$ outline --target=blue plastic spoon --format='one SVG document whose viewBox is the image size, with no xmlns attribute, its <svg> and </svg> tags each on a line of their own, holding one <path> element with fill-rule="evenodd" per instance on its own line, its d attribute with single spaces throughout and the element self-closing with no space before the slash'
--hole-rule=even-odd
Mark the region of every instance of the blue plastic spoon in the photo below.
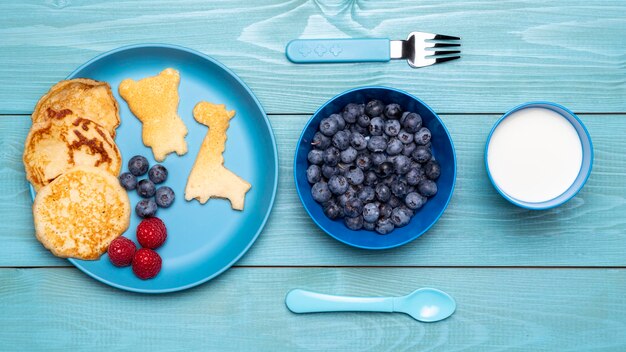
<svg viewBox="0 0 626 352">
<path fill-rule="evenodd" d="M 456 308 L 456 304 L 453 298 L 445 292 L 432 288 L 421 288 L 408 295 L 399 297 L 355 297 L 328 295 L 295 288 L 286 295 L 285 302 L 290 311 L 297 313 L 305 313 L 351 311 L 384 312 L 401 312 L 409 315 L 420 322 L 434 322 L 442 320 L 453 314 Z"/>
</svg>

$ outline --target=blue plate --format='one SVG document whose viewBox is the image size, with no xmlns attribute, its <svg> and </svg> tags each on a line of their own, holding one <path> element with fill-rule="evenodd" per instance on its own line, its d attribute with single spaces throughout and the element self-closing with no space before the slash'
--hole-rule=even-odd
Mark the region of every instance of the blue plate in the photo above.
<svg viewBox="0 0 626 352">
<path fill-rule="evenodd" d="M 99 281 L 124 290 L 147 293 L 161 293 L 181 290 L 201 284 L 220 274 L 234 264 L 249 249 L 264 227 L 273 205 L 277 187 L 278 161 L 276 145 L 270 124 L 259 102 L 247 86 L 230 70 L 215 60 L 203 54 L 186 48 L 171 45 L 150 44 L 123 47 L 103 54 L 89 61 L 69 75 L 67 79 L 83 77 L 109 82 L 120 106 L 121 124 L 117 131 L 116 141 L 123 158 L 123 171 L 127 170 L 127 162 L 133 155 L 144 155 L 153 165 L 155 161 L 151 149 L 144 146 L 141 140 L 141 124 L 118 94 L 119 83 L 126 78 L 139 79 L 157 74 L 168 66 L 179 71 L 181 78 L 179 90 L 180 100 L 178 112 L 189 130 L 187 137 L 188 153 L 182 157 L 171 153 L 162 164 L 169 169 L 169 176 L 164 185 L 172 187 L 177 197 L 170 208 L 157 210 L 157 214 L 167 226 L 168 236 L 166 243 L 157 250 L 163 259 L 162 270 L 155 279 L 143 280 L 135 277 L 130 267 L 118 268 L 111 264 L 106 254 L 96 261 L 68 260 L 81 270 Z M 224 154 L 225 166 L 253 185 L 246 196 L 245 209 L 241 211 L 232 210 L 228 200 L 212 199 L 202 206 L 198 201 L 184 201 L 185 185 L 201 144 L 207 132 L 207 127 L 196 122 L 192 115 L 192 108 L 201 100 L 225 104 L 227 108 L 236 110 L 236 116 L 231 120 Z M 134 206 L 141 198 L 132 190 L 129 194 L 133 211 L 129 228 L 124 235 L 136 242 L 135 231 L 141 219 L 134 213 Z"/>
<path fill-rule="evenodd" d="M 415 239 L 430 229 L 442 215 L 450 200 L 454 189 L 456 174 L 456 158 L 452 140 L 444 124 L 433 110 L 417 98 L 401 90 L 385 87 L 374 86 L 356 88 L 342 93 L 336 96 L 319 108 L 306 125 L 297 144 L 294 163 L 294 172 L 296 187 L 303 206 L 317 225 L 332 237 L 346 244 L 363 249 L 386 249 L 400 246 Z M 427 202 L 423 207 L 418 210 L 407 226 L 396 229 L 388 235 L 380 235 L 375 232 L 364 230 L 354 231 L 347 228 L 341 220 L 330 220 L 323 212 L 322 206 L 313 200 L 311 193 L 311 185 L 307 182 L 306 172 L 308 165 L 307 156 L 311 148 L 311 141 L 322 119 L 341 110 L 349 103 L 365 103 L 372 99 L 378 99 L 385 103 L 397 102 L 405 110 L 419 113 L 423 120 L 423 124 L 431 130 L 432 136 L 432 148 L 433 154 L 441 166 L 441 176 L 437 181 L 438 193 Z"/>
</svg>

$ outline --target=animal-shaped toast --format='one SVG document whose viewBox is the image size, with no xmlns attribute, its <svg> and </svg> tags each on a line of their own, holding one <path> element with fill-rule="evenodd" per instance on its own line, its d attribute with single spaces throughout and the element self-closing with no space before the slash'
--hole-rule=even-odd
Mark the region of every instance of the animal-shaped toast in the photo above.
<svg viewBox="0 0 626 352">
<path fill-rule="evenodd" d="M 202 205 L 212 198 L 220 198 L 229 199 L 233 209 L 243 210 L 244 206 L 245 196 L 251 185 L 228 169 L 224 167 L 224 159 L 222 155 L 224 151 L 227 138 L 226 133 L 230 120 L 235 114 L 235 110 L 227 111 L 224 106 L 210 103 L 204 101 L 197 104 L 193 111 L 194 118 L 200 123 L 208 126 L 209 130 L 202 144 L 196 160 L 188 178 L 185 193 L 185 200 L 197 199 Z"/>
<path fill-rule="evenodd" d="M 169 153 L 176 152 L 179 156 L 187 153 L 187 145 L 185 140 L 188 130 L 177 113 L 179 101 L 178 89 L 180 78 L 179 72 L 171 68 L 167 68 L 155 76 L 145 78 L 138 81 L 126 79 L 119 84 L 119 94 L 128 104 L 131 111 L 143 123 L 142 137 L 144 145 L 152 148 L 155 159 L 160 162 L 164 160 Z"/>
</svg>

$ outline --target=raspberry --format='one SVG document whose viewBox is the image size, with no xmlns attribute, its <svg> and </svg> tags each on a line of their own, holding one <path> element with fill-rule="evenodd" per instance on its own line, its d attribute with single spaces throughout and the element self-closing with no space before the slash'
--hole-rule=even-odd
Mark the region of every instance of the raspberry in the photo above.
<svg viewBox="0 0 626 352">
<path fill-rule="evenodd" d="M 125 237 L 120 236 L 111 242 L 108 248 L 108 252 L 109 258 L 113 265 L 120 267 L 122 267 L 130 265 L 133 259 L 136 250 L 136 246 L 134 242 L 129 239 Z"/>
<path fill-rule="evenodd" d="M 152 278 L 156 276 L 159 272 L 161 268 L 162 260 L 158 253 L 150 249 L 145 248 L 141 248 L 136 252 L 134 257 L 132 261 L 132 267 L 133 271 L 137 277 L 144 280 Z"/>
<path fill-rule="evenodd" d="M 143 220 L 138 226 L 136 233 L 137 239 L 139 243 L 142 247 L 151 249 L 155 249 L 161 246 L 165 241 L 167 237 L 167 232 L 166 228 L 164 224 L 160 219 L 155 217 L 151 217 Z"/>
</svg>

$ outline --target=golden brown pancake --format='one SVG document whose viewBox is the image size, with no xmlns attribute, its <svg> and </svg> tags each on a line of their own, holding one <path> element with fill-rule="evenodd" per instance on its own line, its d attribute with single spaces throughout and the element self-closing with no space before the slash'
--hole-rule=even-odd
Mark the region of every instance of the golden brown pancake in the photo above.
<svg viewBox="0 0 626 352">
<path fill-rule="evenodd" d="M 114 141 L 105 128 L 91 120 L 76 116 L 66 109 L 67 114 L 61 119 L 55 119 L 33 125 L 26 139 L 23 160 L 27 178 L 33 186 L 37 190 L 51 182 L 61 174 L 76 166 L 90 166 L 97 167 L 114 176 L 118 176 L 121 166 L 121 155 Z"/>
<path fill-rule="evenodd" d="M 38 192 L 33 205 L 33 212 L 36 236 L 39 241 L 56 256 L 92 260 L 98 259 L 106 250 L 111 241 L 123 233 L 128 228 L 130 216 L 130 205 L 127 193 L 120 185 L 117 178 L 98 168 L 92 167 L 76 167 L 63 174 Z"/>
<path fill-rule="evenodd" d="M 36 106 L 32 115 L 33 125 L 50 120 L 64 117 L 66 109 L 81 117 L 95 121 L 106 129 L 112 137 L 115 137 L 115 130 L 120 123 L 119 111 L 118 104 L 112 93 L 109 83 L 83 78 L 61 81 L 52 87 L 39 101 Z"/>
<path fill-rule="evenodd" d="M 202 205 L 212 198 L 220 198 L 229 199 L 232 208 L 236 210 L 244 210 L 245 196 L 251 187 L 249 183 L 225 167 L 223 155 L 227 138 L 226 132 L 229 126 L 230 121 L 235 115 L 235 110 L 227 111 L 224 104 L 214 104 L 202 101 L 195 106 L 193 112 L 194 118 L 200 123 L 209 126 L 207 135 L 203 141 L 188 179 L 185 191 L 185 200 L 197 199 Z"/>
<path fill-rule="evenodd" d="M 123 80 L 119 86 L 119 92 L 122 98 L 127 102 L 130 109 L 133 113 L 142 123 L 142 137 L 144 145 L 152 148 L 155 159 L 160 162 L 164 160 L 168 154 L 175 152 L 179 155 L 187 154 L 187 145 L 185 138 L 188 132 L 187 128 L 177 113 L 179 101 L 178 89 L 180 78 L 179 72 L 171 68 L 167 68 L 155 76 L 147 77 L 137 81 L 130 79 Z"/>
</svg>

